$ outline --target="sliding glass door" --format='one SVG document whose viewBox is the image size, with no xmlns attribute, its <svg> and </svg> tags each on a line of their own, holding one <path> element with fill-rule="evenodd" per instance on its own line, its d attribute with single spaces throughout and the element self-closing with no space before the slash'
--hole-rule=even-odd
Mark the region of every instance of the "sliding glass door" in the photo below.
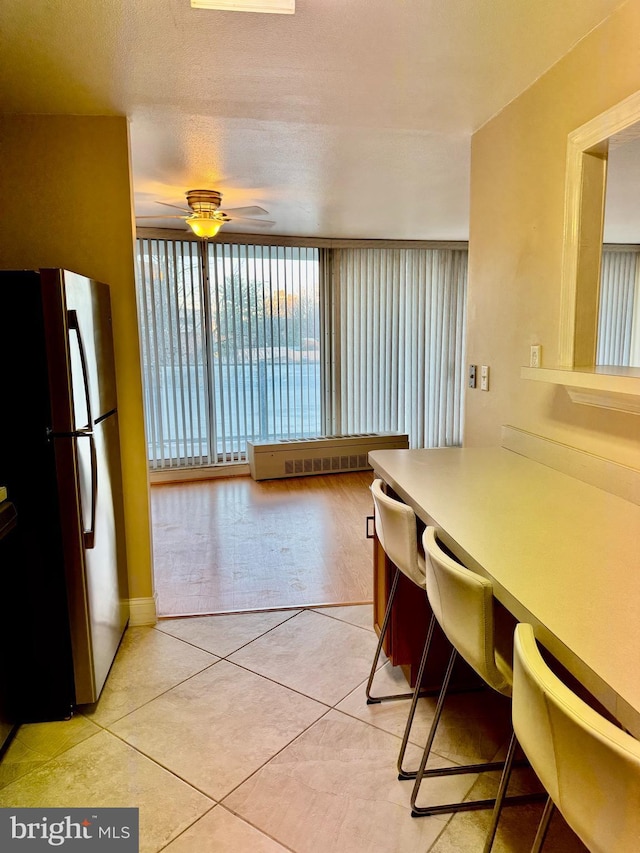
<svg viewBox="0 0 640 853">
<path fill-rule="evenodd" d="M 318 251 L 314 249 L 150 240 L 138 240 L 138 292 L 149 460 L 153 468 L 228 463 L 246 458 L 246 441 L 313 436 L 321 432 L 320 345 Z"/>
</svg>

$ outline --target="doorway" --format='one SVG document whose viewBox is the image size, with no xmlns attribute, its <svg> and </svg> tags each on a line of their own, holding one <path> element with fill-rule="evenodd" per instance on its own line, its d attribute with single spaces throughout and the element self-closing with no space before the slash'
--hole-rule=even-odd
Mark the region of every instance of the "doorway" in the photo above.
<svg viewBox="0 0 640 853">
<path fill-rule="evenodd" d="M 153 485 L 151 491 L 154 573 L 159 617 L 197 615 L 293 607 L 370 603 L 372 599 L 372 542 L 366 538 L 366 517 L 373 512 L 369 488 L 373 475 L 370 470 L 343 474 L 321 475 L 258 482 L 245 476 L 175 484 Z"/>
</svg>

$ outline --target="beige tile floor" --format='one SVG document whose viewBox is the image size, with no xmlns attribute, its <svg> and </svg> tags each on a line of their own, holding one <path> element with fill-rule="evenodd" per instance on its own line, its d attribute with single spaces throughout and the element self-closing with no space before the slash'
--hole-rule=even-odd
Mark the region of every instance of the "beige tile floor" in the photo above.
<svg viewBox="0 0 640 853">
<path fill-rule="evenodd" d="M 100 701 L 67 721 L 22 726 L 0 765 L 0 806 L 137 806 L 140 810 L 142 853 L 278 853 L 408 853 L 481 851 L 489 812 L 473 812 L 460 815 L 412 819 L 409 811 L 410 783 L 397 781 L 395 763 L 407 708 L 406 701 L 366 706 L 364 685 L 375 645 L 370 605 L 195 617 L 160 621 L 156 627 L 128 629 Z M 489 758 L 504 749 L 508 733 L 508 707 L 501 698 L 478 693 L 454 697 L 435 743 L 435 765 Z M 495 852 L 529 850 L 541 805 L 506 809 Z M 424 793 L 433 803 L 463 797 L 474 779 L 429 779 Z M 545 850 L 572 853 L 585 850 L 561 819 L 555 817 Z M 417 763 L 435 702 L 422 699 L 407 759 L 409 764 Z M 375 686 L 381 691 L 403 679 L 383 661 Z M 490 796 L 497 784 L 496 776 L 475 783 L 481 796 Z"/>
</svg>

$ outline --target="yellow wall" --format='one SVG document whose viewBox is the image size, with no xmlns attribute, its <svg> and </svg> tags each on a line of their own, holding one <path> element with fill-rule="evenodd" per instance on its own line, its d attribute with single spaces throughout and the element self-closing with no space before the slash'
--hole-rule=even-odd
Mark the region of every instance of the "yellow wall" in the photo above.
<svg viewBox="0 0 640 853">
<path fill-rule="evenodd" d="M 127 120 L 123 117 L 73 116 L 4 116 L 0 118 L 0 207 L 3 213 L 0 235 L 0 268 L 9 269 L 63 267 L 109 283 L 111 290 L 122 451 L 128 564 L 131 598 L 149 598 L 153 593 L 148 475 L 143 420 L 142 392 L 134 278 L 133 229 Z"/>
<path fill-rule="evenodd" d="M 538 81 L 475 134 L 472 141 L 467 363 L 490 365 L 490 392 L 466 389 L 465 440 L 466 445 L 499 445 L 501 424 L 508 424 L 640 469 L 640 416 L 572 404 L 564 388 L 520 379 L 520 367 L 529 364 L 529 345 L 542 344 L 543 367 L 557 367 L 559 328 L 566 145 L 568 133 L 640 89 L 640 3 L 630 0 L 580 43 Z"/>
</svg>

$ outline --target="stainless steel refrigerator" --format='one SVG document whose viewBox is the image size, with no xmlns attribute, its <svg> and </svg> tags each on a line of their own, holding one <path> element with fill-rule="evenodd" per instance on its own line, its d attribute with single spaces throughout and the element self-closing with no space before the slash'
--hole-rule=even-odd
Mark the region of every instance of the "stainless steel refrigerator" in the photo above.
<svg viewBox="0 0 640 853">
<path fill-rule="evenodd" d="M 4 364 L 0 381 L 0 476 L 19 517 L 13 565 L 2 572 L 0 617 L 2 639 L 9 662 L 12 712 L 21 722 L 69 717 L 77 705 L 95 702 L 100 695 L 128 621 L 128 597 L 117 401 L 109 286 L 65 270 L 45 269 L 34 271 L 0 271 L 0 341 Z"/>
</svg>

